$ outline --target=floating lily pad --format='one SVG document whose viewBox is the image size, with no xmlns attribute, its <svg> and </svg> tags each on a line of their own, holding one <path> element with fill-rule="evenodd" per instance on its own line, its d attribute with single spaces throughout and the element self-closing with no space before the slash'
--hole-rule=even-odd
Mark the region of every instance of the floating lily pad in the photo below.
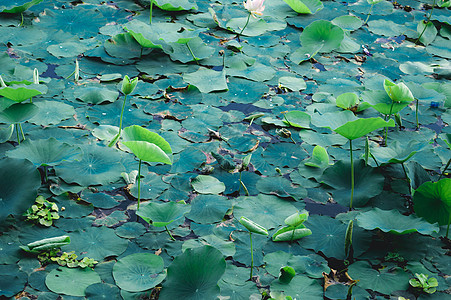
<svg viewBox="0 0 451 300">
<path fill-rule="evenodd" d="M 46 285 L 51 291 L 71 296 L 78 296 L 82 297 L 85 296 L 85 289 L 92 284 L 101 282 L 100 276 L 96 272 L 89 268 L 81 269 L 83 268 L 73 268 L 61 267 L 50 272 L 47 276 L 45 281 Z"/>
<path fill-rule="evenodd" d="M 164 280 L 166 276 L 164 269 L 164 263 L 162 258 L 154 254 L 146 253 L 136 253 L 124 257 L 117 261 L 113 268 L 113 276 L 118 286 L 122 289 L 132 292 L 137 292 L 151 289 Z"/>
<path fill-rule="evenodd" d="M 284 0 L 292 9 L 298 13 L 307 14 L 313 14 L 320 10 L 324 7 L 321 1 L 317 0 Z"/>
<path fill-rule="evenodd" d="M 20 123 L 25 121 L 29 119 L 38 113 L 39 109 L 37 106 L 31 103 L 26 103 L 22 104 L 18 103 L 10 106 L 4 110 L 0 112 L 0 122 L 9 123 L 7 124 L 16 123 Z"/>
<path fill-rule="evenodd" d="M 198 195 L 191 203 L 191 211 L 185 216 L 188 218 L 198 223 L 211 223 L 220 222 L 223 218 L 228 209 L 231 207 L 231 202 L 224 197 L 216 195 Z"/>
<path fill-rule="evenodd" d="M 53 137 L 46 140 L 38 140 L 32 141 L 28 139 L 23 142 L 20 147 L 7 152 L 6 155 L 13 158 L 25 158 L 29 160 L 37 166 L 54 166 L 59 164 L 63 161 L 74 161 L 81 153 L 80 149 L 65 143 L 59 142 Z"/>
<path fill-rule="evenodd" d="M 302 46 L 308 48 L 316 44 L 319 53 L 329 52 L 333 50 L 338 48 L 340 44 L 344 37 L 344 33 L 342 29 L 338 26 L 334 25 L 329 21 L 322 20 L 318 20 L 309 24 L 304 30 L 301 34 L 300 39 Z"/>
<path fill-rule="evenodd" d="M 449 224 L 451 212 L 451 178 L 444 178 L 437 182 L 424 182 L 419 188 L 415 190 L 413 197 L 414 209 L 417 215 L 424 218 L 431 223 L 437 222 L 441 225 Z"/>
<path fill-rule="evenodd" d="M 225 191 L 225 185 L 217 179 L 215 177 L 207 175 L 198 175 L 198 176 L 194 178 L 191 180 L 191 184 L 196 192 L 197 192 L 201 194 L 219 194 Z"/>
<path fill-rule="evenodd" d="M 184 74 L 183 79 L 187 82 L 195 86 L 203 93 L 208 93 L 214 91 L 228 90 L 224 71 L 220 72 L 200 67 L 196 72 L 192 73 L 188 73 Z"/>
<path fill-rule="evenodd" d="M 1 12 L 6 13 L 21 13 L 23 12 L 32 6 L 40 3 L 43 0 L 30 0 L 32 1 L 24 0 L 17 0 L 15 1 L 11 1 L 6 5 L 0 5 L 0 8 Z"/>
<path fill-rule="evenodd" d="M 424 143 L 420 143 L 414 140 L 410 141 L 407 145 L 403 144 L 396 140 L 389 143 L 389 147 L 379 147 L 371 149 L 371 153 L 376 159 L 380 164 L 397 163 L 403 163 L 412 157 L 416 153 L 421 150 L 426 146 Z"/>
<path fill-rule="evenodd" d="M 369 230 L 379 229 L 386 232 L 397 234 L 406 234 L 414 232 L 418 232 L 424 235 L 429 235 L 439 230 L 438 226 L 431 224 L 420 218 L 413 216 L 414 215 L 406 216 L 402 215 L 396 210 L 392 210 L 388 211 L 377 208 L 373 208 L 372 210 L 361 213 L 357 216 L 357 224 L 363 228 Z"/>
<path fill-rule="evenodd" d="M 146 220 L 156 227 L 164 227 L 181 218 L 190 211 L 190 206 L 186 204 L 173 201 L 163 203 L 151 202 L 143 204 L 137 212 L 137 216 L 138 215 Z"/>
<path fill-rule="evenodd" d="M 0 186 L 0 220 L 4 220 L 9 214 L 21 214 L 34 203 L 40 183 L 40 176 L 35 166 L 27 160 L 23 159 L 3 158 L 5 159 L 0 160 L 0 180 L 2 183 Z"/>
<path fill-rule="evenodd" d="M 188 300 L 201 299 L 212 299 L 219 295 L 220 290 L 217 284 L 224 273 L 226 268 L 226 263 L 222 254 L 220 251 L 210 246 L 205 246 L 197 248 L 188 249 L 182 254 L 176 257 L 168 269 L 168 275 L 159 296 L 160 300 L 175 299 L 179 298 Z"/>
</svg>

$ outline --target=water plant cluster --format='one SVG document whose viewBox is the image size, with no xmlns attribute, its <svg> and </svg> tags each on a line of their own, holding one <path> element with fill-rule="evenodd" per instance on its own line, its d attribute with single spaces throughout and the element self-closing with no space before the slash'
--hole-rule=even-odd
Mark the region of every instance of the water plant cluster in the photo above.
<svg viewBox="0 0 451 300">
<path fill-rule="evenodd" d="M 211 1 L 199 0 L 86 0 L 82 1 L 12 0 L 0 2 L 0 298 L 59 299 L 163 299 L 450 299 L 451 145 L 451 96 L 450 71 L 451 27 L 450 0 L 354 1 L 286 0 Z"/>
</svg>

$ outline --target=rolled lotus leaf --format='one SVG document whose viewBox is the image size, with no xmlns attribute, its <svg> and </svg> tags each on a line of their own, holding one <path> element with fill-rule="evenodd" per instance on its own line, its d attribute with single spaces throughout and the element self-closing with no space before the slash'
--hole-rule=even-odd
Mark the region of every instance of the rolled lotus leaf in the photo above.
<svg viewBox="0 0 451 300">
<path fill-rule="evenodd" d="M 280 269 L 279 281 L 284 284 L 289 284 L 296 274 L 294 269 L 293 268 L 289 266 L 286 266 Z"/>
<path fill-rule="evenodd" d="M 284 220 L 285 224 L 289 225 L 290 226 L 296 227 L 300 225 L 305 221 L 307 220 L 309 215 L 307 211 L 303 213 L 296 213 L 292 215 L 291 215 Z"/>
<path fill-rule="evenodd" d="M 239 221 L 242 225 L 252 233 L 254 233 L 264 235 L 268 235 L 268 231 L 262 226 L 256 223 L 245 217 L 241 217 Z"/>
<path fill-rule="evenodd" d="M 61 246 L 68 245 L 70 242 L 70 237 L 68 236 L 57 236 L 59 237 L 48 238 L 40 240 L 30 243 L 25 246 L 20 246 L 20 248 L 27 252 L 31 252 L 35 253 L 37 252 L 44 251 L 61 247 Z"/>
</svg>

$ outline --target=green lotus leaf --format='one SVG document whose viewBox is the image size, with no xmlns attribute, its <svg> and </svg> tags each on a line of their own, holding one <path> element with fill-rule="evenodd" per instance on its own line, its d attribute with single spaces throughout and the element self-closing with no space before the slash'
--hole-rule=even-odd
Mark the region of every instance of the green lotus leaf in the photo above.
<svg viewBox="0 0 451 300">
<path fill-rule="evenodd" d="M 0 182 L 3 182 L 0 186 L 0 220 L 3 221 L 9 214 L 21 214 L 27 210 L 35 201 L 38 189 L 41 183 L 40 176 L 35 166 L 27 160 L 8 158 L 3 158 L 0 162 Z"/>
<path fill-rule="evenodd" d="M 369 199 L 378 195 L 382 192 L 384 184 L 384 176 L 378 172 L 378 170 L 369 166 L 365 166 L 364 160 L 354 161 L 354 166 L 355 180 L 353 205 L 356 207 L 362 207 L 367 203 Z M 331 191 L 335 201 L 344 206 L 349 206 L 351 190 L 350 162 L 338 161 L 336 164 L 326 169 L 321 178 L 321 182 L 336 189 Z"/>
<path fill-rule="evenodd" d="M 308 113 L 301 111 L 290 111 L 286 113 L 284 113 L 284 118 L 283 122 L 291 126 L 301 128 L 310 128 L 310 123 L 311 117 Z"/>
<path fill-rule="evenodd" d="M 153 288 L 164 280 L 166 276 L 163 259 L 159 256 L 149 253 L 136 253 L 123 257 L 117 261 L 113 268 L 113 276 L 119 288 L 131 292 L 137 292 L 147 290 Z"/>
<path fill-rule="evenodd" d="M 355 16 L 349 15 L 345 15 L 337 17 L 336 18 L 332 20 L 332 23 L 340 27 L 344 30 L 349 31 L 353 31 L 358 29 L 364 24 L 363 20 Z"/>
<path fill-rule="evenodd" d="M 203 236 L 198 239 L 191 239 L 184 242 L 182 246 L 182 252 L 189 248 L 195 248 L 206 245 L 209 245 L 219 250 L 226 257 L 233 256 L 236 252 L 235 244 L 231 241 L 227 241 L 213 234 Z"/>
<path fill-rule="evenodd" d="M 287 88 L 292 91 L 296 91 L 303 90 L 307 88 L 307 86 L 305 82 L 302 78 L 285 76 L 279 78 L 279 87 L 282 87 Z"/>
<path fill-rule="evenodd" d="M 395 127 L 395 123 L 393 119 L 386 121 L 379 117 L 375 118 L 358 119 L 347 123 L 339 127 L 334 129 L 334 131 L 343 136 L 351 140 L 362 137 L 371 132 L 378 129 L 385 127 Z"/>
<path fill-rule="evenodd" d="M 49 290 L 55 293 L 66 294 L 64 295 L 84 297 L 85 295 L 85 289 L 92 284 L 99 283 L 101 282 L 100 276 L 94 271 L 90 268 L 75 268 L 61 267 L 50 272 L 45 279 L 45 283 Z"/>
<path fill-rule="evenodd" d="M 260 18 L 250 18 L 248 24 L 245 28 L 244 27 L 247 21 L 247 17 L 239 17 L 231 16 L 228 20 L 224 27 L 225 28 L 236 33 L 240 33 L 243 28 L 245 29 L 241 34 L 244 36 L 252 37 L 261 35 L 268 31 L 276 31 L 285 29 L 287 25 L 285 21 L 278 18 L 272 17 L 266 15 Z"/>
<path fill-rule="evenodd" d="M 220 72 L 212 70 L 202 67 L 200 67 L 196 72 L 192 73 L 184 73 L 183 80 L 195 86 L 203 93 L 209 93 L 213 91 L 220 91 L 227 90 L 228 88 L 225 75 L 225 71 Z"/>
<path fill-rule="evenodd" d="M 261 193 L 268 194 L 276 195 L 283 198 L 292 198 L 298 200 L 307 197 L 307 193 L 306 189 L 300 186 L 295 186 L 287 179 L 281 176 L 275 177 L 264 177 L 260 178 L 256 185 L 256 187 Z"/>
<path fill-rule="evenodd" d="M 122 143 L 126 146 L 141 160 L 149 162 L 159 162 L 167 164 L 172 164 L 172 151 L 170 146 L 168 142 L 156 133 L 137 125 L 133 125 L 123 129 L 123 137 L 124 141 Z"/>
<path fill-rule="evenodd" d="M 337 107 L 339 107 L 345 109 L 349 109 L 357 105 L 358 105 L 359 101 L 358 97 L 355 93 L 349 92 L 351 93 L 347 93 L 341 94 L 337 97 L 336 102 Z"/>
<path fill-rule="evenodd" d="M 451 213 L 451 178 L 444 178 L 437 182 L 424 182 L 419 188 L 415 190 L 413 197 L 414 209 L 416 214 L 421 217 L 432 223 L 437 222 L 441 225 L 449 224 Z"/>
<path fill-rule="evenodd" d="M 37 106 L 31 103 L 18 103 L 10 106 L 4 110 L 0 112 L 0 122 L 9 123 L 7 124 L 16 123 L 20 123 L 25 121 L 29 119 L 38 113 L 39 109 Z"/>
<path fill-rule="evenodd" d="M 46 50 L 52 55 L 58 58 L 63 58 L 76 57 L 80 55 L 89 49 L 94 47 L 91 47 L 87 43 L 82 43 L 78 41 L 67 41 L 69 42 L 65 42 L 48 46 Z"/>
<path fill-rule="evenodd" d="M 71 240 L 71 244 L 62 248 L 65 252 L 70 249 L 70 251 L 75 251 L 75 254 L 79 255 L 79 258 L 88 257 L 100 261 L 109 256 L 118 256 L 126 250 L 128 244 L 127 240 L 119 238 L 113 231 L 115 230 L 104 227 L 88 227 L 83 230 L 77 231 L 70 234 Z"/>
<path fill-rule="evenodd" d="M 166 44 L 168 45 L 163 45 L 163 51 L 170 56 L 172 60 L 176 61 L 177 60 L 183 63 L 187 63 L 192 61 L 196 61 L 208 58 L 215 52 L 215 49 L 206 45 L 201 38 L 196 36 L 185 43 L 181 43 L 177 42 Z"/>
<path fill-rule="evenodd" d="M 107 147 L 102 147 L 94 145 L 80 146 L 83 153 L 79 161 L 69 162 L 64 161 L 55 167 L 56 174 L 68 183 L 76 183 L 85 186 L 102 184 L 106 184 L 120 179 L 120 173 L 125 170 L 120 162 L 123 156 L 117 151 Z"/>
<path fill-rule="evenodd" d="M 289 216 L 284 220 L 285 224 L 290 225 L 288 226 L 296 227 L 300 225 L 305 221 L 307 220 L 309 215 L 308 211 L 304 210 L 300 213 L 296 212 L 296 213 Z"/>
<path fill-rule="evenodd" d="M 25 158 L 29 160 L 37 166 L 52 166 L 57 165 L 63 161 L 73 161 L 81 154 L 81 150 L 66 143 L 59 142 L 53 137 L 46 140 L 38 140 L 32 141 L 28 139 L 23 142 L 20 147 L 7 152 L 6 156 L 14 158 Z"/>
<path fill-rule="evenodd" d="M 351 278 L 359 278 L 359 286 L 366 289 L 370 289 L 384 294 L 390 294 L 395 291 L 400 290 L 406 290 L 409 286 L 408 282 L 410 275 L 406 272 L 399 268 L 388 268 L 377 270 L 371 267 L 369 263 L 365 261 L 359 261 L 352 264 L 348 267 L 348 273 Z"/>
<path fill-rule="evenodd" d="M 304 160 L 304 164 L 307 166 L 317 168 L 324 168 L 329 166 L 329 156 L 326 149 L 320 145 L 316 145 L 313 150 L 312 155 L 309 159 Z"/>
<path fill-rule="evenodd" d="M 412 140 L 407 144 L 402 144 L 396 140 L 390 143 L 388 147 L 379 147 L 371 149 L 371 153 L 381 165 L 392 163 L 403 163 L 410 159 L 414 154 L 420 151 L 425 148 L 427 144 L 418 142 L 419 141 Z"/>
<path fill-rule="evenodd" d="M 342 29 L 338 26 L 334 25 L 329 21 L 323 20 L 316 20 L 308 25 L 300 35 L 300 40 L 303 47 L 311 47 L 311 45 L 318 45 L 322 47 L 317 51 L 321 53 L 330 52 L 338 48 L 340 44 L 344 37 L 344 33 Z"/>
<path fill-rule="evenodd" d="M 379 112 L 384 115 L 394 114 L 398 113 L 410 103 L 408 102 L 393 102 L 386 92 L 377 90 L 375 91 L 363 91 L 362 96 L 363 100 L 370 105 Z"/>
<path fill-rule="evenodd" d="M 7 1 L 9 2 L 6 6 L 5 4 L 1 5 L 0 6 L 0 12 L 5 13 L 13 13 L 13 14 L 17 13 L 21 13 L 23 12 L 32 6 L 40 3 L 43 0 L 30 0 L 32 1 L 26 0 L 17 0 L 13 1 Z"/>
<path fill-rule="evenodd" d="M 110 300 L 122 300 L 123 298 L 121 297 L 120 290 L 118 287 L 112 284 L 104 283 L 94 283 L 87 287 L 85 291 L 86 298 L 92 300 L 101 300 L 105 298 L 106 294 Z M 97 264 L 96 268 L 96 270 L 98 266 Z"/>
<path fill-rule="evenodd" d="M 192 3 L 188 0 L 153 0 L 155 5 L 157 5 L 160 9 L 170 11 L 194 10 L 197 10 L 197 6 L 195 2 L 193 3 Z"/>
<path fill-rule="evenodd" d="M 284 295 L 292 297 L 292 299 L 300 299 L 313 300 L 321 299 L 323 296 L 323 289 L 319 283 L 314 279 L 309 278 L 304 276 L 295 276 L 288 284 L 275 280 L 270 284 L 271 291 L 282 292 L 284 293 Z"/>
<path fill-rule="evenodd" d="M 27 274 L 19 269 L 19 265 L 13 264 L 9 264 L 7 265 L 0 265 L 0 272 L 2 275 L 2 279 L 0 282 L 0 296 L 4 296 L 7 298 L 12 298 L 23 290 L 26 284 L 27 280 Z"/>
<path fill-rule="evenodd" d="M 384 84 L 384 88 L 386 92 L 391 99 L 392 101 L 400 103 L 409 103 L 413 101 L 414 99 L 412 93 L 408 87 L 402 82 L 397 84 L 393 83 L 386 79 L 385 78 Z"/>
<path fill-rule="evenodd" d="M 22 102 L 38 95 L 44 94 L 47 92 L 47 88 L 45 85 L 32 84 L 28 85 L 14 85 L 0 88 L 0 96 L 10 99 L 18 103 Z"/>
<path fill-rule="evenodd" d="M 182 299 L 191 300 L 214 299 L 219 295 L 220 290 L 217 284 L 224 273 L 226 268 L 226 263 L 222 254 L 220 251 L 210 246 L 205 246 L 197 248 L 188 249 L 182 254 L 176 257 L 168 269 L 167 274 L 167 279 L 164 283 L 158 299 L 165 300 Z"/>
<path fill-rule="evenodd" d="M 99 85 L 92 86 L 86 86 L 79 88 L 74 91 L 74 97 L 86 103 L 93 104 L 99 104 L 107 102 L 115 102 L 119 96 L 119 92 L 105 88 Z"/>
<path fill-rule="evenodd" d="M 150 202 L 142 205 L 136 213 L 139 216 L 156 227 L 163 227 L 168 225 L 174 221 L 181 218 L 190 211 L 190 206 L 186 204 L 181 203 L 172 201 L 172 202 L 159 203 L 155 202 Z"/>
<path fill-rule="evenodd" d="M 70 105 L 61 102 L 55 101 L 47 101 L 43 100 L 45 101 L 41 101 L 34 103 L 39 109 L 40 113 L 35 115 L 28 121 L 37 125 L 46 126 L 58 124 L 63 120 L 69 119 L 73 117 L 76 113 L 74 107 Z"/>
<path fill-rule="evenodd" d="M 421 36 L 419 40 L 424 45 L 426 46 L 433 42 L 436 37 L 438 32 L 435 26 L 432 22 L 428 22 L 420 21 L 417 26 L 417 31 Z"/>
<path fill-rule="evenodd" d="M 416 217 L 412 215 L 408 216 L 403 215 L 396 210 L 392 210 L 388 211 L 377 208 L 373 208 L 373 209 L 359 214 L 356 219 L 359 226 L 367 230 L 381 229 L 381 231 L 396 234 L 406 234 L 414 232 L 418 232 L 424 235 L 428 235 L 439 231 L 439 227 L 436 225 L 428 223 L 424 219 Z"/>
<path fill-rule="evenodd" d="M 330 270 L 325 259 L 318 255 L 314 254 L 304 256 L 294 255 L 280 250 L 278 251 L 272 252 L 265 255 L 264 260 L 266 264 L 265 268 L 267 272 L 274 276 L 278 276 L 280 268 L 284 266 L 289 266 L 293 268 L 297 274 L 305 274 L 311 278 L 323 278 L 322 272 L 328 273 Z"/>
<path fill-rule="evenodd" d="M 14 129 L 14 124 L 10 124 L 8 127 L 4 128 L 0 128 L 0 144 L 5 142 L 9 140 L 11 137 L 13 133 Z"/>
<path fill-rule="evenodd" d="M 194 221 L 194 222 L 203 224 L 208 223 L 213 223 L 222 221 L 227 211 L 231 208 L 232 204 L 227 198 L 217 195 L 199 195 L 192 200 L 191 205 L 191 211 L 185 216 L 188 218 Z"/>
<path fill-rule="evenodd" d="M 322 9 L 324 6 L 321 1 L 317 0 L 284 0 L 292 9 L 298 13 L 305 14 L 313 14 Z"/>
<path fill-rule="evenodd" d="M 262 226 L 245 217 L 241 217 L 239 220 L 240 223 L 248 230 L 252 233 L 254 233 L 262 235 L 268 235 L 268 231 Z"/>
<path fill-rule="evenodd" d="M 198 176 L 194 178 L 191 180 L 191 184 L 195 191 L 201 194 L 219 194 L 225 191 L 225 185 L 215 177 L 207 175 L 198 175 Z"/>
</svg>

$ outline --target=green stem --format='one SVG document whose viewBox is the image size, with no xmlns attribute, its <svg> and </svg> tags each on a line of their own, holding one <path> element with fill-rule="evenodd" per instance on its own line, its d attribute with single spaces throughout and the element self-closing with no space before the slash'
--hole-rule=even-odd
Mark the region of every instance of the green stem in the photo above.
<svg viewBox="0 0 451 300">
<path fill-rule="evenodd" d="M 47 184 L 48 180 L 48 166 L 44 166 L 44 171 L 45 181 Z"/>
<path fill-rule="evenodd" d="M 432 14 L 434 10 L 434 8 L 436 4 L 436 0 L 434 0 L 432 8 L 428 17 L 425 24 L 426 24 L 426 25 L 416 41 L 415 40 L 415 44 L 417 44 L 424 33 L 427 27 L 427 26 L 429 23 L 432 16 Z"/>
<path fill-rule="evenodd" d="M 121 134 L 122 127 L 123 121 L 123 115 L 124 113 L 127 96 L 127 94 L 125 94 L 124 97 L 124 101 L 122 107 L 120 119 L 119 129 L 118 133 L 108 145 L 108 147 L 112 147 L 117 141 L 120 138 Z"/>
<path fill-rule="evenodd" d="M 18 143 L 20 146 L 20 141 L 19 130 L 18 123 L 16 123 L 15 126 L 16 134 Z"/>
<path fill-rule="evenodd" d="M 375 3 L 371 4 L 371 6 L 368 13 L 367 17 L 363 24 L 364 26 L 366 24 L 371 14 L 374 4 Z"/>
<path fill-rule="evenodd" d="M 450 224 L 451 222 L 451 213 L 450 213 L 447 227 L 446 234 L 446 238 L 448 238 Z"/>
<path fill-rule="evenodd" d="M 419 119 L 418 115 L 419 103 L 419 99 L 417 99 L 416 106 L 416 124 L 418 130 L 419 128 Z"/>
<path fill-rule="evenodd" d="M 22 140 L 26 140 L 25 139 L 24 133 L 22 128 L 21 123 L 17 124 L 19 125 L 19 128 L 22 136 Z"/>
<path fill-rule="evenodd" d="M 374 161 L 377 167 L 380 167 L 376 159 L 372 153 L 370 151 L 370 155 Z"/>
<path fill-rule="evenodd" d="M 19 26 L 22 27 L 23 25 L 24 20 L 23 15 L 23 13 L 21 13 L 21 22 Z"/>
<path fill-rule="evenodd" d="M 451 162 L 451 159 L 449 159 L 444 169 L 441 173 L 438 180 L 440 180 L 442 177 L 444 173 L 445 173 Z"/>
<path fill-rule="evenodd" d="M 175 241 L 176 240 L 172 235 L 168 229 L 166 225 L 165 227 L 166 231 L 172 240 Z"/>
<path fill-rule="evenodd" d="M 138 192 L 138 203 L 137 210 L 139 210 L 140 202 L 140 191 L 141 191 L 140 187 L 141 179 L 140 181 L 141 175 L 141 167 L 142 161 L 140 158 L 139 160 L 138 177 L 137 176 Z"/>
<path fill-rule="evenodd" d="M 253 233 L 249 232 L 250 236 L 250 241 L 251 257 L 251 265 L 250 276 L 250 280 L 252 280 L 253 274 L 253 267 L 254 263 L 253 256 L 253 251 L 252 238 L 252 234 Z"/>
<path fill-rule="evenodd" d="M 406 179 L 407 179 L 409 191 L 411 190 L 411 181 L 407 173 L 405 168 L 404 163 L 401 163 Z"/>
<path fill-rule="evenodd" d="M 249 13 L 246 23 L 241 31 L 237 36 L 238 42 L 240 42 L 240 38 L 239 38 L 241 34 L 242 34 L 244 30 L 247 26 L 249 22 L 251 15 L 251 13 Z"/>
<path fill-rule="evenodd" d="M 348 140 L 350 141 L 350 149 L 351 167 L 351 194 L 350 205 L 350 209 L 352 209 L 353 200 L 354 192 L 354 166 L 353 157 L 352 144 L 352 140 Z"/>
<path fill-rule="evenodd" d="M 70 75 L 66 77 L 66 80 L 70 78 L 71 76 L 75 74 L 76 71 L 74 70 Z"/>
<path fill-rule="evenodd" d="M 385 127 L 384 134 L 384 145 L 387 146 L 388 132 L 388 127 Z"/>
<path fill-rule="evenodd" d="M 194 54 L 191 49 L 189 45 L 189 41 L 187 44 L 186 42 L 186 45 L 191 55 L 196 63 L 197 64 L 199 65 L 198 61 L 194 55 Z"/>
<path fill-rule="evenodd" d="M 150 0 L 150 8 L 149 13 L 150 11 L 150 15 L 149 19 L 151 25 L 152 23 L 152 16 L 153 4 L 153 0 Z"/>
</svg>

